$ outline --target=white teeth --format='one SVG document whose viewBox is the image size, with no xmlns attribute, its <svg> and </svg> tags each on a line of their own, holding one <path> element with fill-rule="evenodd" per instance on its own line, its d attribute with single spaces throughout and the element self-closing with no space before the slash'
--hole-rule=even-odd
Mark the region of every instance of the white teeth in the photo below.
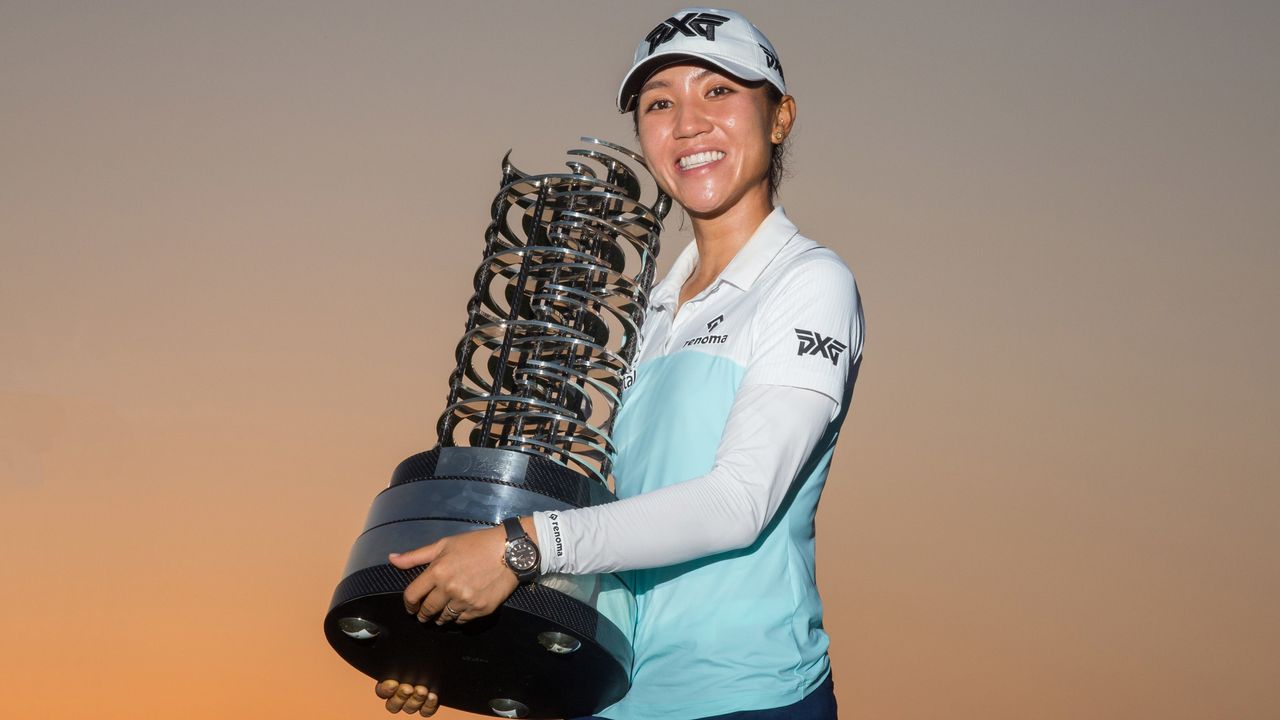
<svg viewBox="0 0 1280 720">
<path fill-rule="evenodd" d="M 715 151 L 706 151 L 679 158 L 678 163 L 681 168 L 686 170 L 698 167 L 721 159 L 725 156 L 725 152 Z"/>
</svg>

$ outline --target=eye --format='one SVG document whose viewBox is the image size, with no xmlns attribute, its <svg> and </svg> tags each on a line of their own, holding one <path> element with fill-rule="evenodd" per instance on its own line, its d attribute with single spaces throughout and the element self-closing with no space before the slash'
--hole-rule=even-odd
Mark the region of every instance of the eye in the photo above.
<svg viewBox="0 0 1280 720">
<path fill-rule="evenodd" d="M 659 99 L 652 102 L 646 107 L 645 112 L 651 112 L 651 111 L 667 109 L 671 107 L 671 102 L 666 99 Z"/>
<path fill-rule="evenodd" d="M 724 85 L 716 85 L 709 90 L 707 94 L 710 97 L 717 97 L 729 94 L 733 92 L 733 89 Z"/>
</svg>

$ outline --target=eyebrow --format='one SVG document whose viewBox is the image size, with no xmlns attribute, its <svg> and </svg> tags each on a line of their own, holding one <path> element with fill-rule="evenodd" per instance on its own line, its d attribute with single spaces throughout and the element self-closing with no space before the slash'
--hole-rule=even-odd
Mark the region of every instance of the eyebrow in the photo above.
<svg viewBox="0 0 1280 720">
<path fill-rule="evenodd" d="M 670 87 L 670 83 L 665 80 L 654 79 L 649 81 L 643 85 L 637 93 L 637 97 L 652 89 L 659 88 Z M 691 79 L 696 82 L 702 80 L 707 74 L 715 74 L 715 71 L 709 68 L 701 68 Z"/>
</svg>

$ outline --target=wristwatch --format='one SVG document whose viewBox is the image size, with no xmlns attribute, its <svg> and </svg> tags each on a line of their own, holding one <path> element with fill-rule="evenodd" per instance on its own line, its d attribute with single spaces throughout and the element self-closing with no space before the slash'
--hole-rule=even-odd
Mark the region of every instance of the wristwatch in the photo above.
<svg viewBox="0 0 1280 720">
<path fill-rule="evenodd" d="M 503 520 L 503 525 L 506 530 L 507 538 L 503 559 L 504 564 L 514 572 L 520 583 L 532 582 L 538 576 L 540 569 L 540 553 L 537 546 L 524 530 L 517 517 L 513 517 Z"/>
</svg>

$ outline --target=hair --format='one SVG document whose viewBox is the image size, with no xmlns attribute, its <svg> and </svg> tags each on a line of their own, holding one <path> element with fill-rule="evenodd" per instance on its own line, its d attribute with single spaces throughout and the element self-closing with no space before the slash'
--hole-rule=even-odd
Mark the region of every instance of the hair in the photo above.
<svg viewBox="0 0 1280 720">
<path fill-rule="evenodd" d="M 787 176 L 786 169 L 786 162 L 790 141 L 789 136 L 781 142 L 772 145 L 767 181 L 769 195 L 771 200 L 775 200 L 782 179 Z M 770 113 L 774 113 L 782 101 L 783 93 L 770 83 L 762 81 L 758 83 L 745 83 L 752 88 L 762 84 L 766 91 Z M 638 103 L 632 112 L 633 130 L 638 139 L 639 135 L 638 127 L 640 108 Z"/>
</svg>

